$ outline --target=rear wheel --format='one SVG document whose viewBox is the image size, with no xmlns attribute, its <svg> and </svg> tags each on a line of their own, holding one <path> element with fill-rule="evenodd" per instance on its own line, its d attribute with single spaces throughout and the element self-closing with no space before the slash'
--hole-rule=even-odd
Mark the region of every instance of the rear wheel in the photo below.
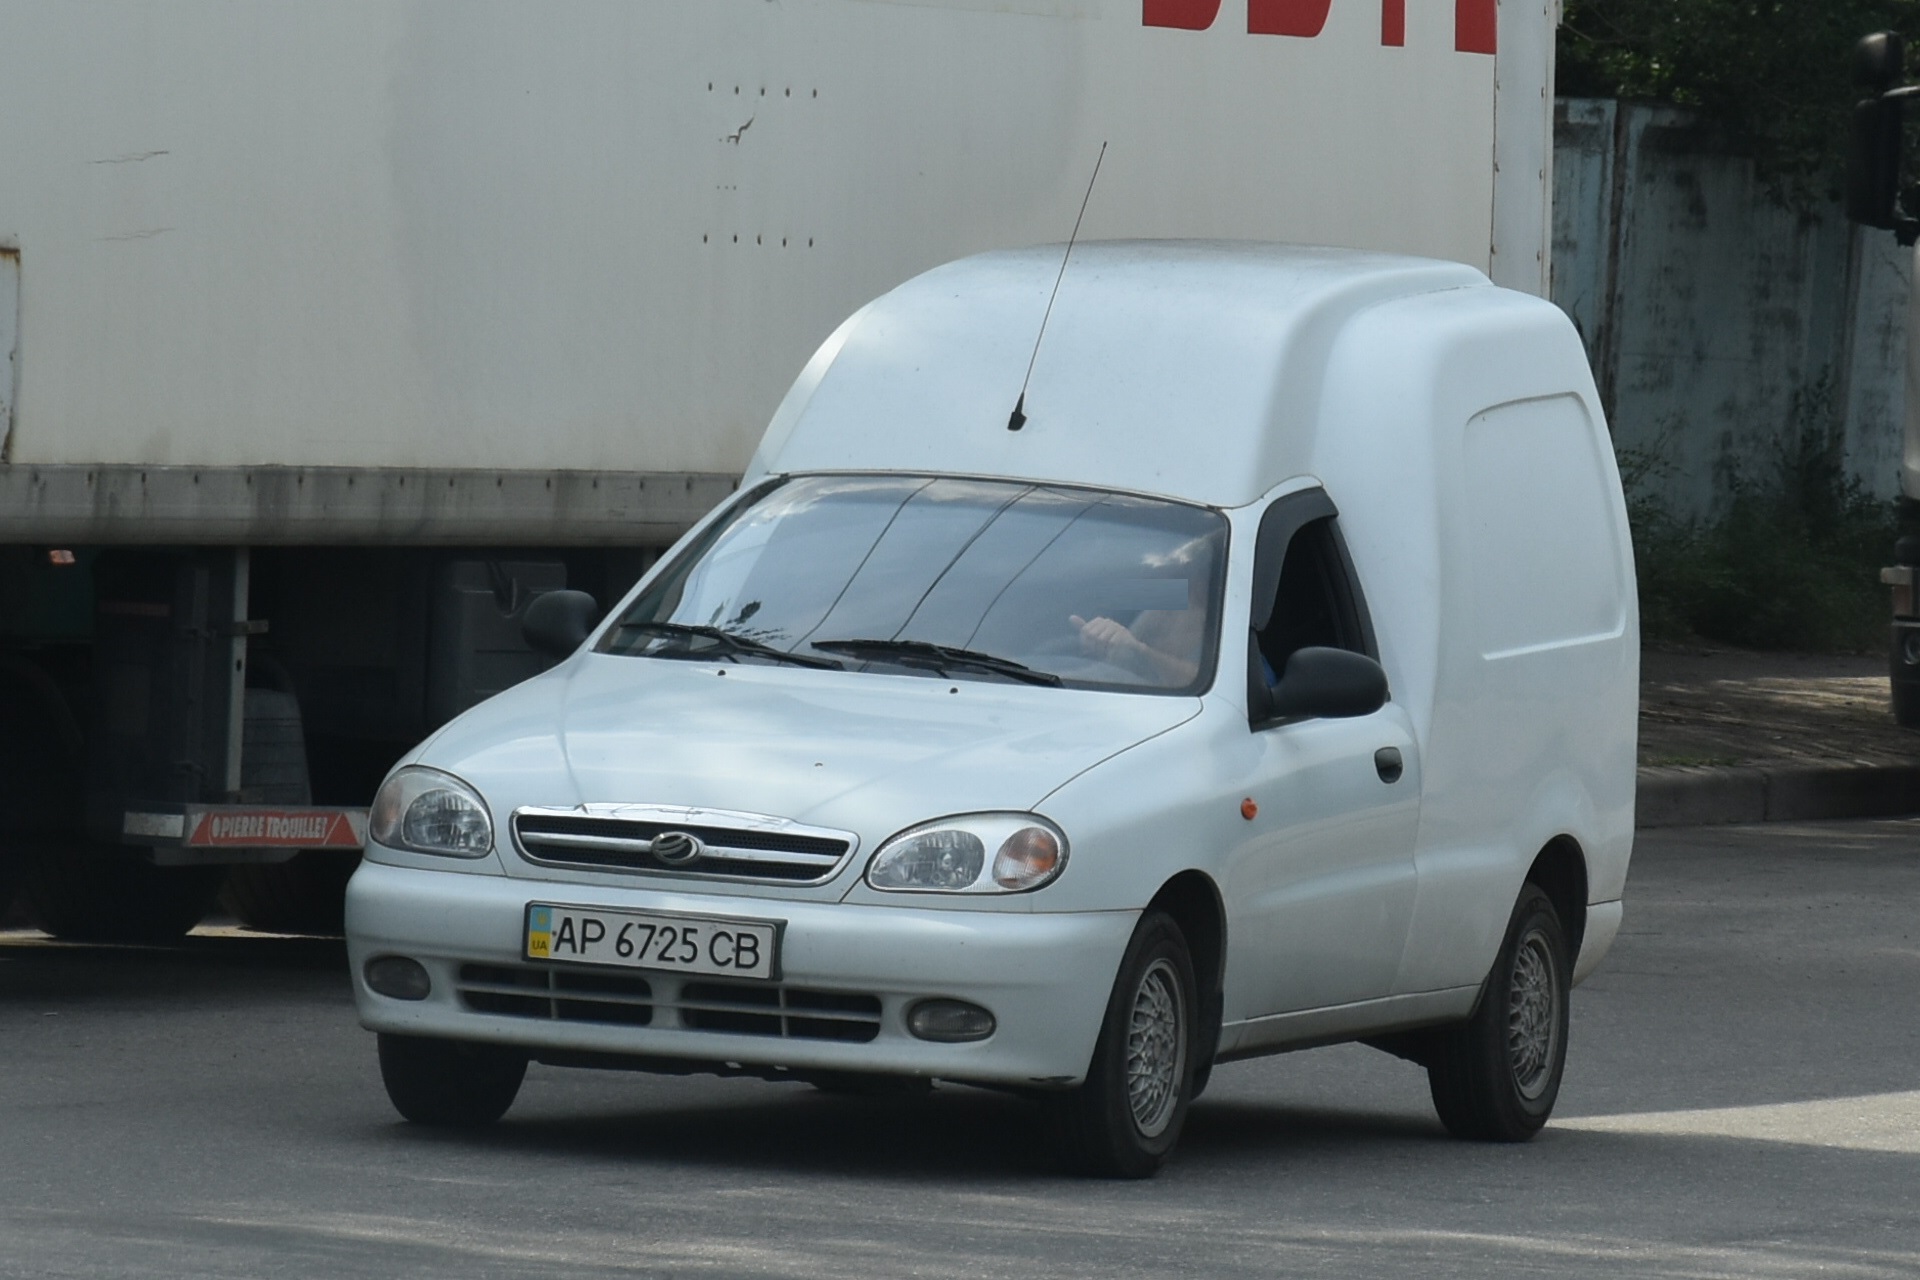
<svg viewBox="0 0 1920 1280">
<path fill-rule="evenodd" d="M 43 666 L 20 654 L 0 652 L 0 927 L 5 925 L 27 863 L 41 849 L 70 845 L 80 839 L 80 779 L 84 770 L 82 737 L 65 695 Z"/>
<path fill-rule="evenodd" d="M 1169 916 L 1153 910 L 1142 918 L 1123 958 L 1086 1081 L 1073 1091 L 1047 1100 L 1053 1137 L 1062 1157 L 1075 1169 L 1095 1176 L 1141 1178 L 1154 1174 L 1177 1142 L 1193 1090 L 1196 986 L 1189 949 L 1180 928 Z"/>
<path fill-rule="evenodd" d="M 354 856 L 328 852 L 305 852 L 284 863 L 234 866 L 230 870 L 220 902 L 248 928 L 266 932 L 338 935 L 343 931 L 345 887 L 359 861 Z"/>
<path fill-rule="evenodd" d="M 219 867 L 160 868 L 151 864 L 139 850 L 106 845 L 75 843 L 34 849 L 21 862 L 21 891 L 28 916 L 42 929 L 60 939 L 102 942 L 158 942 L 176 939 L 196 926 L 217 894 L 226 869 Z"/>
<path fill-rule="evenodd" d="M 481 1127 L 497 1121 L 514 1102 L 529 1063 L 526 1054 L 497 1045 L 379 1033 L 378 1050 L 382 1078 L 393 1106 L 407 1121 L 433 1127 Z"/>
<path fill-rule="evenodd" d="M 1442 1124 L 1456 1137 L 1487 1141 L 1515 1142 L 1529 1139 L 1544 1125 L 1556 1101 L 1564 1065 L 1568 1033 L 1569 989 L 1566 938 L 1556 910 L 1544 892 L 1529 882 L 1521 894 L 1477 1010 L 1469 1023 L 1435 1034 L 1428 1060 L 1430 1091 Z"/>
</svg>

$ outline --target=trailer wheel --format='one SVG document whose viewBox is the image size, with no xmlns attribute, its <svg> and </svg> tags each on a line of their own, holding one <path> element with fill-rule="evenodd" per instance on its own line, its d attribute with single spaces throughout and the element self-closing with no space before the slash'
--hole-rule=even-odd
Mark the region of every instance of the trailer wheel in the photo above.
<svg viewBox="0 0 1920 1280">
<path fill-rule="evenodd" d="M 1192 1095 L 1198 1003 L 1190 950 L 1176 921 L 1162 912 L 1150 911 L 1141 919 L 1122 961 L 1086 1080 L 1071 1092 L 1045 1099 L 1053 1140 L 1062 1158 L 1077 1171 L 1098 1177 L 1143 1178 L 1153 1175 L 1177 1142 Z"/>
<path fill-rule="evenodd" d="M 1569 1016 L 1569 970 L 1564 930 L 1550 899 L 1540 888 L 1528 882 L 1518 901 L 1477 1010 L 1469 1022 L 1434 1035 L 1427 1064 L 1432 1099 L 1443 1125 L 1457 1138 L 1515 1143 L 1532 1137 L 1545 1123 L 1555 1103 L 1565 1061 Z"/>
<path fill-rule="evenodd" d="M 40 664 L 16 653 L 0 653 L 0 924 L 7 920 L 27 861 L 35 850 L 76 840 L 80 829 L 80 781 L 84 766 L 82 735 L 60 688 Z"/>
<path fill-rule="evenodd" d="M 159 868 L 148 862 L 138 850 L 84 843 L 35 849 L 24 860 L 21 886 L 28 915 L 44 931 L 64 940 L 107 942 L 155 942 L 176 939 L 197 925 L 219 891 L 224 867 Z"/>
<path fill-rule="evenodd" d="M 501 1046 L 460 1041 L 378 1033 L 378 1053 L 382 1079 L 394 1108 L 408 1121 L 431 1127 L 481 1127 L 497 1121 L 511 1106 L 522 1083 L 528 1064 L 527 1055 Z"/>
<path fill-rule="evenodd" d="M 220 896 L 221 905 L 250 929 L 262 932 L 337 935 L 343 931 L 345 887 L 359 860 L 348 854 L 307 852 L 281 864 L 238 865 L 231 868 Z"/>
</svg>

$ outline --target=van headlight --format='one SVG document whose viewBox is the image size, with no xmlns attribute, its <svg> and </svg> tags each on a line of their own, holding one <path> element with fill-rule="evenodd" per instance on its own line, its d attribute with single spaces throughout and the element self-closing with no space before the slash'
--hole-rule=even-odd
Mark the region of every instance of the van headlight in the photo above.
<svg viewBox="0 0 1920 1280">
<path fill-rule="evenodd" d="M 1066 863 L 1069 848 L 1064 833 L 1050 821 L 1030 813 L 988 813 L 953 816 L 912 827 L 886 840 L 870 860 L 865 879 L 875 889 L 898 892 L 989 893 L 1021 892 L 1037 889 L 1057 878 Z"/>
<path fill-rule="evenodd" d="M 390 776 L 378 791 L 369 815 L 368 834 L 373 841 L 389 847 L 431 854 L 471 858 L 484 856 L 493 849 L 493 828 L 486 804 L 472 787 L 450 774 L 420 766 L 406 766 Z"/>
</svg>

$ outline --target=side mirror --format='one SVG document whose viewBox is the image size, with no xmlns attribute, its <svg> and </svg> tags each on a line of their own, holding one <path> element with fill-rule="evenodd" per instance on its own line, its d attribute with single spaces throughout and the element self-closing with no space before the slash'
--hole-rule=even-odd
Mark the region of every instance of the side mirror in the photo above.
<svg viewBox="0 0 1920 1280">
<path fill-rule="evenodd" d="M 574 590 L 556 590 L 543 593 L 527 605 L 521 623 L 522 635 L 528 646 L 536 652 L 557 659 L 567 658 L 584 642 L 601 616 L 600 608 L 592 594 Z"/>
<path fill-rule="evenodd" d="M 1325 647 L 1307 647 L 1292 653 L 1278 682 L 1270 690 L 1266 710 L 1270 719 L 1347 718 L 1369 715 L 1387 703 L 1390 688 L 1383 668 L 1374 659 L 1352 651 Z"/>
</svg>

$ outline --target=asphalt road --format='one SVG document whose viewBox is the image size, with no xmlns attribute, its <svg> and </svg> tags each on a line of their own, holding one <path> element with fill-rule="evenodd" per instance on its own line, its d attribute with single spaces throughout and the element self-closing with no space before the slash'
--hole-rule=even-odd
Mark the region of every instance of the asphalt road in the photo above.
<svg viewBox="0 0 1920 1280">
<path fill-rule="evenodd" d="M 1052 1174 L 1022 1102 L 958 1087 L 910 1101 L 843 1100 L 796 1085 L 573 1072 L 536 1066 L 507 1121 L 479 1135 L 439 1135 L 400 1124 L 383 1098 L 370 1037 L 355 1024 L 337 943 L 199 935 L 177 950 L 74 948 L 0 934 L 0 1276 L 832 1277 L 1493 1276 L 1920 1277 L 1920 821 L 1664 831 L 1642 834 L 1629 893 L 1627 927 L 1606 966 L 1575 995 L 1571 1061 L 1555 1122 L 1531 1145 L 1493 1148 L 1450 1141 L 1432 1116 L 1420 1070 L 1361 1047 L 1334 1048 L 1221 1068 L 1171 1165 L 1147 1184 L 1082 1183 Z"/>
</svg>

